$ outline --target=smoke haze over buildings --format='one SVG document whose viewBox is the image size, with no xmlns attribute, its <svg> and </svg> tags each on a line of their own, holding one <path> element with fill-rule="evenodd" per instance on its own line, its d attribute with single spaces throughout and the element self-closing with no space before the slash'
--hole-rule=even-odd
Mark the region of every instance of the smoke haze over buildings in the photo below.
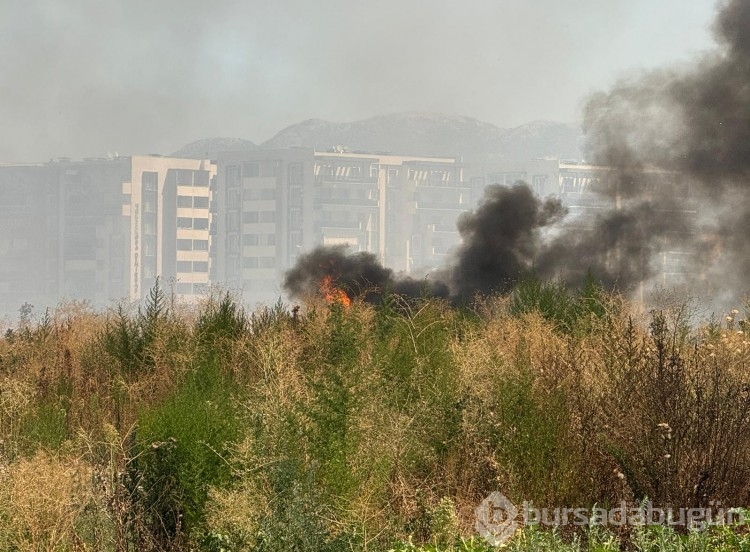
<svg viewBox="0 0 750 552">
<path fill-rule="evenodd" d="M 371 301 L 386 289 L 412 296 L 427 293 L 464 300 L 477 293 L 506 292 L 526 272 L 578 286 L 589 273 L 608 286 L 631 292 L 663 275 L 668 255 L 682 255 L 691 266 L 682 283 L 702 286 L 713 294 L 737 297 L 748 286 L 750 213 L 750 0 L 626 2 L 604 5 L 594 0 L 575 3 L 478 0 L 464 4 L 381 1 L 378 9 L 349 2 L 162 1 L 107 5 L 89 0 L 12 2 L 0 22 L 0 55 L 5 83 L 0 89 L 0 118 L 7 130 L 0 138 L 0 161 L 40 161 L 53 157 L 174 150 L 179 143 L 211 135 L 245 137 L 194 141 L 184 156 L 203 160 L 194 166 L 171 160 L 135 159 L 131 162 L 117 156 L 76 164 L 65 161 L 5 171 L 6 234 L 0 242 L 5 268 L 1 287 L 9 298 L 20 280 L 21 259 L 37 251 L 49 295 L 66 288 L 66 271 L 77 273 L 79 290 L 96 285 L 99 296 L 109 294 L 103 273 L 117 273 L 118 285 L 173 274 L 189 296 L 213 280 L 275 292 L 281 273 L 307 250 L 287 277 L 287 289 L 295 295 L 314 290 L 323 275 L 334 274 L 350 292 L 367 289 Z M 562 160 L 549 172 L 528 170 L 529 185 L 487 186 L 499 172 L 489 162 L 579 152 L 570 125 L 537 122 L 507 129 L 533 119 L 574 120 L 582 109 L 586 159 L 596 178 L 577 178 L 572 194 L 595 196 L 572 206 L 562 200 Z M 83 206 L 94 190 L 107 196 L 107 220 L 96 226 Z M 312 249 L 318 243 L 354 243 L 370 252 L 347 255 L 341 247 Z M 334 146 L 337 137 L 356 140 L 367 153 Z M 428 274 L 424 280 L 399 277 L 395 270 L 415 273 L 422 267 Z M 712 49 L 705 23 L 715 11 Z M 48 180 L 27 185 L 34 170 Z M 269 149 L 312 145 L 313 151 Z M 544 199 L 559 183 L 560 199 Z M 473 174 L 468 152 L 479 152 Z M 98 174 L 109 162 L 110 180 Z M 9 214 L 30 225 L 22 230 Z M 459 113 L 466 116 L 443 116 L 424 112 Z M 302 118 L 267 141 L 274 131 Z M 142 256 L 159 259 L 154 269 Z M 29 240 L 38 225 L 45 230 Z M 29 223 L 42 216 L 46 225 Z"/>
<path fill-rule="evenodd" d="M 622 80 L 610 92 L 594 95 L 584 109 L 584 129 L 593 161 L 620 169 L 621 177 L 615 185 L 617 192 L 625 196 L 637 194 L 641 191 L 636 184 L 647 169 L 677 171 L 681 180 L 692 188 L 690 193 L 702 202 L 702 216 L 693 216 L 673 197 L 666 192 L 647 202 L 638 202 L 624 209 L 628 217 L 643 218 L 639 242 L 646 251 L 660 234 L 649 229 L 645 220 L 660 219 L 659 225 L 692 234 L 696 276 L 700 274 L 717 285 L 716 294 L 730 293 L 736 296 L 747 289 L 750 258 L 746 237 L 750 218 L 750 66 L 750 1 L 733 0 L 719 2 L 720 9 L 713 28 L 718 47 L 679 70 L 655 70 L 635 79 Z M 721 250 L 710 253 L 712 237 L 721 243 Z M 658 217 L 645 217 L 646 211 L 658 209 Z"/>
<path fill-rule="evenodd" d="M 92 0 L 7 0 L 0 19 L 0 115 L 5 131 L 0 138 L 0 162 L 37 162 L 60 156 L 78 158 L 105 155 L 116 151 L 124 155 L 175 151 L 182 143 L 212 136 L 236 136 L 259 144 L 287 125 L 314 117 L 334 121 L 352 121 L 386 113 L 422 110 L 467 115 L 508 129 L 535 119 L 570 121 L 577 120 L 580 97 L 605 86 L 624 69 L 676 60 L 709 44 L 705 26 L 713 10 L 712 2 L 674 0 L 603 3 L 591 0 L 571 4 L 550 0 L 476 0 L 465 3 L 384 0 L 376 5 L 330 0 L 312 3 L 289 0 L 275 2 L 171 0 L 103 3 Z"/>
<path fill-rule="evenodd" d="M 750 265 L 750 249 L 747 238 L 750 225 L 750 4 L 747 0 L 722 1 L 714 27 L 717 48 L 680 69 L 658 69 L 620 81 L 612 90 L 593 95 L 584 108 L 584 124 L 590 161 L 613 168 L 611 178 L 596 192 L 612 201 L 612 207 L 591 219 L 586 226 L 562 219 L 560 204 L 535 198 L 527 186 L 519 185 L 512 188 L 489 187 L 479 208 L 459 219 L 458 228 L 463 241 L 444 270 L 438 274 L 454 296 L 465 298 L 479 292 L 508 291 L 521 275 L 532 269 L 543 278 L 560 278 L 572 285 L 580 284 L 588 272 L 608 286 L 630 291 L 653 276 L 653 254 L 671 235 L 672 245 L 692 255 L 693 269 L 686 285 L 696 285 L 700 280 L 712 282 L 714 294 L 736 300 L 747 290 Z M 540 230 L 549 226 L 556 230 L 542 241 Z M 700 203 L 700 212 L 691 208 L 690 201 Z"/>
</svg>

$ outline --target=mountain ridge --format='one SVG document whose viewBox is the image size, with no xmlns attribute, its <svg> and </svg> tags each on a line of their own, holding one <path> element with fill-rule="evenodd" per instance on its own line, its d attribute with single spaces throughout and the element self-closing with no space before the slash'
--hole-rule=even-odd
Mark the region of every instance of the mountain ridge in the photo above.
<svg viewBox="0 0 750 552">
<path fill-rule="evenodd" d="M 202 156 L 207 152 L 228 151 L 227 145 L 234 151 L 256 149 L 281 149 L 291 147 L 311 147 L 321 150 L 327 150 L 337 146 L 343 146 L 350 150 L 426 156 L 461 157 L 470 162 L 507 161 L 523 161 L 533 158 L 551 156 L 568 159 L 581 159 L 582 131 L 574 124 L 539 120 L 507 129 L 469 117 L 429 112 L 411 112 L 380 115 L 357 121 L 340 123 L 313 118 L 288 126 L 260 145 L 238 138 L 218 138 L 201 140 L 188 144 L 172 155 L 180 157 Z"/>
</svg>

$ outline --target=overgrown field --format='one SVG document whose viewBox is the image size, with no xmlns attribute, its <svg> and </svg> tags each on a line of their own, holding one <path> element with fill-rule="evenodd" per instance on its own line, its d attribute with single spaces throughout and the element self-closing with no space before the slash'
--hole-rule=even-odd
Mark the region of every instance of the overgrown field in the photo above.
<svg viewBox="0 0 750 552">
<path fill-rule="evenodd" d="M 175 306 L 158 287 L 142 308 L 97 312 L 71 303 L 32 321 L 26 315 L 0 338 L 0 550 L 247 550 L 272 551 L 427 550 L 490 550 L 475 530 L 475 509 L 491 492 L 500 490 L 512 501 L 542 507 L 606 507 L 650 501 L 664 507 L 750 506 L 750 345 L 742 312 L 693 326 L 689 303 L 668 300 L 647 314 L 590 284 L 577 293 L 530 279 L 509 296 L 482 298 L 460 309 L 437 300 L 408 302 L 392 296 L 376 307 L 355 301 L 351 306 L 311 299 L 297 313 L 282 304 L 250 312 L 224 294 L 213 295 L 197 308 Z M 555 529 L 526 526 L 506 544 L 508 550 L 750 550 L 745 527 L 713 527 L 699 533 L 683 527 L 562 527 Z"/>
</svg>

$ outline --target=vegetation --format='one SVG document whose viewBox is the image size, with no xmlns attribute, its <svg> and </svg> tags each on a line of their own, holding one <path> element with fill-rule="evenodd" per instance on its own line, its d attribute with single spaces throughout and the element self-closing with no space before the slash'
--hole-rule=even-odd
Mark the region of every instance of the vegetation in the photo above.
<svg viewBox="0 0 750 552">
<path fill-rule="evenodd" d="M 0 550 L 413 551 L 485 551 L 493 549 L 475 530 L 475 509 L 491 492 L 501 490 L 513 503 L 547 507 L 609 508 L 624 503 L 637 506 L 647 499 L 662 507 L 748 507 L 750 498 L 750 344 L 739 312 L 697 325 L 689 302 L 666 300 L 646 314 L 590 282 L 579 292 L 529 279 L 508 296 L 479 297 L 471 306 L 453 308 L 441 300 L 388 297 L 378 306 L 312 300 L 296 312 L 281 304 L 250 312 L 226 293 L 214 293 L 196 307 L 177 304 L 156 286 L 143 306 L 96 313 L 80 304 L 65 304 L 35 320 L 28 306 L 0 341 Z M 607 551 L 750 550 L 750 538 L 744 526 L 713 526 L 701 531 L 682 526 L 521 526 L 505 545 L 506 550 Z"/>
</svg>

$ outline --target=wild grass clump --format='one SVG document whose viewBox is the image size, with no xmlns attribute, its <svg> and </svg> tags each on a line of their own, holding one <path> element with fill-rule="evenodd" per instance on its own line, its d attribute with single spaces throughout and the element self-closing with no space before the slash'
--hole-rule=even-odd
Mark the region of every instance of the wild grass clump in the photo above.
<svg viewBox="0 0 750 552">
<path fill-rule="evenodd" d="M 659 507 L 747 507 L 750 500 L 750 343 L 739 311 L 699 325 L 689 303 L 670 300 L 645 313 L 589 281 L 580 291 L 530 278 L 508 296 L 489 296 L 458 308 L 436 299 L 407 300 L 387 294 L 378 306 L 355 300 L 351 306 L 312 300 L 293 310 L 281 303 L 249 312 L 229 293 L 210 294 L 193 312 L 185 311 L 157 285 L 142 306 L 123 305 L 102 314 L 78 304 L 63 305 L 34 321 L 29 312 L 0 341 L 0 548 L 10 550 L 234 550 L 263 551 L 490 550 L 475 531 L 475 509 L 491 492 L 499 490 L 517 505 L 527 501 L 538 507 L 594 508 L 651 501 Z M 684 527 L 561 527 L 556 529 L 523 526 L 506 545 L 508 550 L 750 550 L 744 527 L 712 527 L 700 532 Z"/>
</svg>

